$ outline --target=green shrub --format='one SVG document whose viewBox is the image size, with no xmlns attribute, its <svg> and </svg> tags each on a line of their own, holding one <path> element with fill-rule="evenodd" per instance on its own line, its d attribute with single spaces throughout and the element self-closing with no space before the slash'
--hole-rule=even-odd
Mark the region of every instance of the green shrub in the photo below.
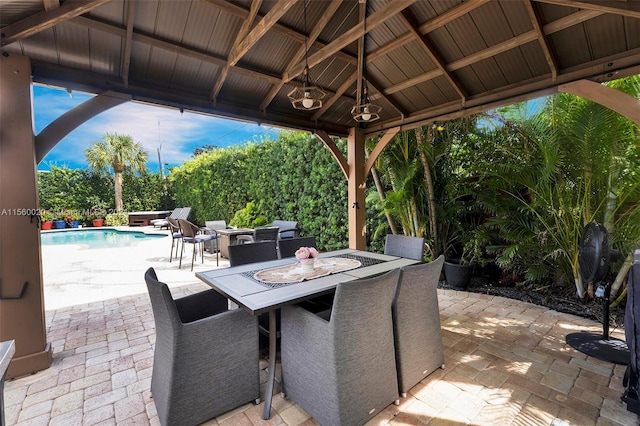
<svg viewBox="0 0 640 426">
<path fill-rule="evenodd" d="M 269 222 L 260 207 L 256 206 L 252 202 L 247 203 L 245 208 L 237 211 L 234 216 L 230 222 L 230 226 L 235 226 L 241 228 L 253 228 L 257 226 L 261 226 L 265 225 Z"/>
<path fill-rule="evenodd" d="M 107 214 L 106 217 L 105 222 L 107 226 L 124 226 L 128 225 L 128 214 L 126 213 L 110 213 L 112 214 Z"/>
</svg>

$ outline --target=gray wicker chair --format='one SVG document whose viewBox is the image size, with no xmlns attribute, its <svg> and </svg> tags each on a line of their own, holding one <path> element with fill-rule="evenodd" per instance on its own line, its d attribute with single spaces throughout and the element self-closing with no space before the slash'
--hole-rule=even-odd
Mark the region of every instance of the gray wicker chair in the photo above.
<svg viewBox="0 0 640 426">
<path fill-rule="evenodd" d="M 296 221 L 274 220 L 271 226 L 275 226 L 279 227 L 279 239 L 286 239 L 299 237 L 300 231 L 298 227 L 298 222 Z"/>
<path fill-rule="evenodd" d="M 282 308 L 281 358 L 284 390 L 287 396 L 323 425 L 360 425 L 365 423 L 398 399 L 398 394 L 391 308 L 399 275 L 398 269 L 376 277 L 338 284 L 331 312 L 315 314 L 299 306 L 286 306 Z"/>
<path fill-rule="evenodd" d="M 210 290 L 173 300 L 167 285 L 158 281 L 154 269 L 150 267 L 144 275 L 152 305 L 156 329 L 156 336 L 151 384 L 151 389 L 161 425 L 196 425 L 252 401 L 259 403 L 260 393 L 258 335 L 256 318 L 241 310 L 227 311 L 227 299 L 215 291 Z"/>
<path fill-rule="evenodd" d="M 315 236 L 309 236 L 307 237 L 299 237 L 289 238 L 282 240 L 278 240 L 278 256 L 281 258 L 294 257 L 297 250 L 301 247 L 316 247 L 316 240 Z"/>
<path fill-rule="evenodd" d="M 278 258 L 276 246 L 276 241 L 265 241 L 248 244 L 242 244 L 230 245 L 228 248 L 230 266 L 236 266 L 251 263 L 271 260 L 275 260 Z"/>
<path fill-rule="evenodd" d="M 384 254 L 393 255 L 416 260 L 423 261 L 423 256 L 425 244 L 425 238 L 400 235 L 387 234 L 386 236 Z"/>
<path fill-rule="evenodd" d="M 182 240 L 182 235 L 179 224 L 177 220 L 169 217 L 166 218 L 172 239 L 172 242 L 170 256 L 170 263 L 172 260 L 174 247 L 175 245 L 175 253 L 177 257 L 179 245 Z"/>
<path fill-rule="evenodd" d="M 254 228 L 252 235 L 239 235 L 235 238 L 239 244 L 252 243 L 264 241 L 277 241 L 279 234 L 279 228 L 275 226 L 258 226 Z"/>
<path fill-rule="evenodd" d="M 204 234 L 202 229 L 196 225 L 184 219 L 178 219 L 181 235 L 182 233 L 182 247 L 180 256 L 179 269 L 181 268 L 181 265 L 185 243 L 194 245 L 193 246 L 191 269 L 193 272 L 193 268 L 197 250 L 199 246 L 201 253 L 201 260 L 204 264 L 204 243 L 215 238 L 215 235 L 209 234 Z"/>
<path fill-rule="evenodd" d="M 160 229 L 167 227 L 169 230 L 169 223 L 167 219 L 168 218 L 171 218 L 175 220 L 180 219 L 188 219 L 191 212 L 191 207 L 185 207 L 181 208 L 175 208 L 170 215 L 166 218 L 162 219 L 153 219 L 148 222 L 155 227 L 160 227 Z"/>
<path fill-rule="evenodd" d="M 402 397 L 415 385 L 438 368 L 444 368 L 444 359 L 439 310 L 437 295 L 437 287 L 444 260 L 442 255 L 432 262 L 402 267 L 396 294 L 393 304 L 393 319 L 398 381 L 398 386 Z"/>
</svg>

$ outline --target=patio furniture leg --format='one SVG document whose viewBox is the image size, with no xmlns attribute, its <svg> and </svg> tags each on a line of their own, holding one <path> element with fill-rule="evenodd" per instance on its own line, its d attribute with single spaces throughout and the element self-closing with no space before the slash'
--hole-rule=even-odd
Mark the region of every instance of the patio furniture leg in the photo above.
<svg viewBox="0 0 640 426">
<path fill-rule="evenodd" d="M 193 267 L 196 256 L 197 249 L 198 245 L 199 244 L 195 243 L 193 245 L 192 260 L 191 271 L 193 271 Z"/>
<path fill-rule="evenodd" d="M 184 245 L 184 241 L 181 248 L 181 252 L 179 265 L 179 269 L 181 269 L 181 264 L 183 255 Z"/>
<path fill-rule="evenodd" d="M 267 421 L 270 417 L 270 413 L 275 379 L 276 355 L 276 310 L 269 310 L 269 353 L 268 376 L 265 393 L 265 403 L 263 413 L 263 419 Z"/>
</svg>

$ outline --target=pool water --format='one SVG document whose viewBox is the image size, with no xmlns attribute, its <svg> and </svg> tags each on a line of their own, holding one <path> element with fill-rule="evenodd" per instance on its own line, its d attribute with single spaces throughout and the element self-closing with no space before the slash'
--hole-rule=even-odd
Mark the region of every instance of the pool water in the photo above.
<svg viewBox="0 0 640 426">
<path fill-rule="evenodd" d="M 85 245 L 92 249 L 101 248 L 126 247 L 136 245 L 139 241 L 155 239 L 165 238 L 169 235 L 155 234 L 147 234 L 143 232 L 135 231 L 121 231 L 113 229 L 105 229 L 99 230 L 95 229 L 85 230 L 59 231 L 45 232 L 41 233 L 41 245 L 59 245 L 78 244 Z"/>
</svg>

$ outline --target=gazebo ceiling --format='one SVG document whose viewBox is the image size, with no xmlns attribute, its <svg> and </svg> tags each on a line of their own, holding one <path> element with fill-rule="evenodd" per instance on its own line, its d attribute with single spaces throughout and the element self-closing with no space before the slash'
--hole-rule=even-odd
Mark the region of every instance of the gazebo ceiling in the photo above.
<svg viewBox="0 0 640 426">
<path fill-rule="evenodd" d="M 0 5 L 0 41 L 3 54 L 20 54 L 31 58 L 33 82 L 93 93 L 116 92 L 140 101 L 204 113 L 291 128 L 322 131 L 343 137 L 356 123 L 349 112 L 356 102 L 359 42 L 363 34 L 358 0 L 308 1 L 305 33 L 304 0 L 87 0 L 1 0 Z M 436 1 L 368 0 L 365 43 L 366 77 L 372 101 L 382 107 L 380 120 L 366 125 L 367 136 L 398 126 L 413 127 L 421 123 L 444 120 L 498 106 L 556 92 L 559 85 L 582 79 L 605 81 L 640 72 L 640 1 L 498 0 L 440 0 Z M 322 109 L 311 111 L 294 110 L 286 94 L 300 84 L 305 61 L 305 42 L 309 46 L 308 59 L 313 82 L 327 92 Z"/>
</svg>

